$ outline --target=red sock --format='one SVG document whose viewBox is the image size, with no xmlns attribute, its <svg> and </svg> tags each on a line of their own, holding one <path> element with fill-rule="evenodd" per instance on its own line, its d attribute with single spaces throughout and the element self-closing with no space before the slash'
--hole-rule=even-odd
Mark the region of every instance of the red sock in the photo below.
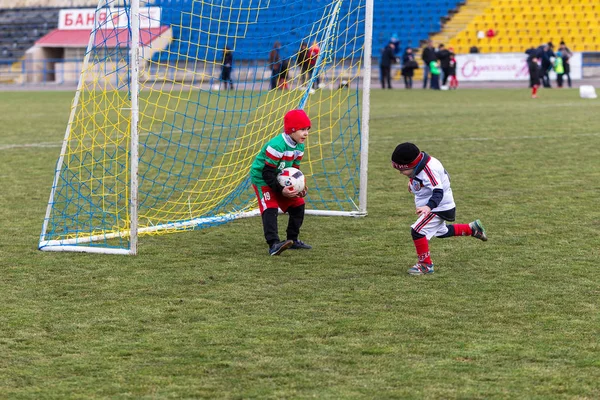
<svg viewBox="0 0 600 400">
<path fill-rule="evenodd" d="M 534 85 L 532 89 L 532 95 L 536 95 L 537 94 L 538 86 L 536 85 Z"/>
<path fill-rule="evenodd" d="M 453 225 L 454 229 L 454 236 L 469 236 L 472 234 L 472 230 L 469 224 L 455 224 Z"/>
<path fill-rule="evenodd" d="M 432 263 L 429 250 L 428 241 L 426 237 L 422 237 L 424 238 L 414 239 L 414 242 L 419 261 L 421 263 L 423 263 L 432 264 Z"/>
</svg>

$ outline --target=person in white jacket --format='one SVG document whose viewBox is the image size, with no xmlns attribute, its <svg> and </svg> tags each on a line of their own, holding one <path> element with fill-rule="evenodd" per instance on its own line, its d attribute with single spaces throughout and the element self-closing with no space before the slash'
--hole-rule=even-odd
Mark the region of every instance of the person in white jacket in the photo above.
<svg viewBox="0 0 600 400">
<path fill-rule="evenodd" d="M 418 258 L 418 262 L 407 271 L 412 275 L 421 275 L 434 273 L 434 266 L 430 257 L 429 242 L 433 237 L 444 238 L 455 236 L 471 236 L 486 242 L 487 238 L 483 225 L 478 219 L 468 224 L 445 224 L 455 220 L 455 204 L 451 187 L 449 175 L 439 160 L 422 151 L 413 143 L 406 142 L 398 145 L 395 149 L 391 158 L 392 166 L 405 176 L 409 178 L 408 189 L 415 197 L 416 212 L 418 219 L 411 227 L 411 233 L 415 246 Z"/>
</svg>

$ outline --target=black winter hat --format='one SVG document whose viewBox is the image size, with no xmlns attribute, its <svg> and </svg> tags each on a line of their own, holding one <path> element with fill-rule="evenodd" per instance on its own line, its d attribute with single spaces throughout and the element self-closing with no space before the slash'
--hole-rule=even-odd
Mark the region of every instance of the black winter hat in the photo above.
<svg viewBox="0 0 600 400">
<path fill-rule="evenodd" d="M 419 148 L 413 143 L 406 142 L 398 145 L 395 149 L 393 153 L 391 158 L 392 162 L 400 166 L 404 165 L 408 165 L 415 161 L 420 154 Z"/>
</svg>

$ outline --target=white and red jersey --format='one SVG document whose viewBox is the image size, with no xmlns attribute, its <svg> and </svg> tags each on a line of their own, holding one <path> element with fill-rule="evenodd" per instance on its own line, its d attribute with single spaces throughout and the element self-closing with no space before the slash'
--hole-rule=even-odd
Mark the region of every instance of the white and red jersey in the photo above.
<svg viewBox="0 0 600 400">
<path fill-rule="evenodd" d="M 409 185 L 409 191 L 414 194 L 416 207 L 419 207 L 428 205 L 432 208 L 432 212 L 437 213 L 442 213 L 445 211 L 452 210 L 456 207 L 450 185 L 450 178 L 447 172 L 439 160 L 424 153 L 423 160 L 416 166 L 413 174 L 410 178 Z M 453 216 L 449 218 L 445 218 L 441 215 L 443 219 L 453 220 Z M 440 200 L 440 193 L 442 196 Z"/>
</svg>

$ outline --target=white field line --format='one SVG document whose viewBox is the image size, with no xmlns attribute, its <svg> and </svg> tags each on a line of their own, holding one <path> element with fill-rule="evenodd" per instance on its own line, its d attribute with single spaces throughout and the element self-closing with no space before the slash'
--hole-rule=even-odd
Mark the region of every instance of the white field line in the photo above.
<svg viewBox="0 0 600 400">
<path fill-rule="evenodd" d="M 62 144 L 62 143 L 57 142 L 55 143 L 42 143 L 20 144 L 12 144 L 0 145 L 0 151 L 5 150 L 19 149 L 26 148 L 60 148 Z"/>
<path fill-rule="evenodd" d="M 419 138 L 414 140 L 418 142 L 438 142 L 442 141 L 446 142 L 457 141 L 491 141 L 514 140 L 525 140 L 548 139 L 557 139 L 566 137 L 571 139 L 577 137 L 596 137 L 600 136 L 600 133 L 582 133 L 580 134 L 548 135 L 528 135 L 518 136 L 496 137 L 487 137 L 447 138 Z M 59 148 L 62 146 L 62 142 L 42 142 L 38 143 L 18 144 L 10 144 L 0 145 L 0 151 L 16 149 L 41 148 Z M 386 139 L 390 139 L 392 137 L 383 137 Z M 148 135 L 140 135 L 140 137 Z"/>
<path fill-rule="evenodd" d="M 577 137 L 596 137 L 600 136 L 600 133 L 584 133 L 580 134 L 549 135 L 527 135 L 517 136 L 495 137 L 472 137 L 460 138 L 456 137 L 452 138 L 414 138 L 413 142 L 449 142 L 456 141 L 454 142 L 469 141 L 493 141 L 516 140 L 526 140 L 549 139 L 574 138 Z M 393 137 L 386 137 L 386 139 L 390 139 Z"/>
<path fill-rule="evenodd" d="M 17 149 L 32 148 L 62 148 L 62 141 L 60 142 L 46 142 L 23 144 L 6 144 L 4 145 L 0 144 L 0 151 L 7 150 Z M 159 136 L 156 132 L 147 132 L 145 133 L 139 134 L 139 138 L 146 137 L 152 135 Z M 160 148 L 164 148 L 169 146 L 169 144 L 164 144 L 159 146 L 153 147 L 157 149 Z M 218 127 L 213 130 L 223 130 L 226 128 Z M 110 145 L 112 146 L 107 147 L 114 147 L 114 145 Z"/>
</svg>

